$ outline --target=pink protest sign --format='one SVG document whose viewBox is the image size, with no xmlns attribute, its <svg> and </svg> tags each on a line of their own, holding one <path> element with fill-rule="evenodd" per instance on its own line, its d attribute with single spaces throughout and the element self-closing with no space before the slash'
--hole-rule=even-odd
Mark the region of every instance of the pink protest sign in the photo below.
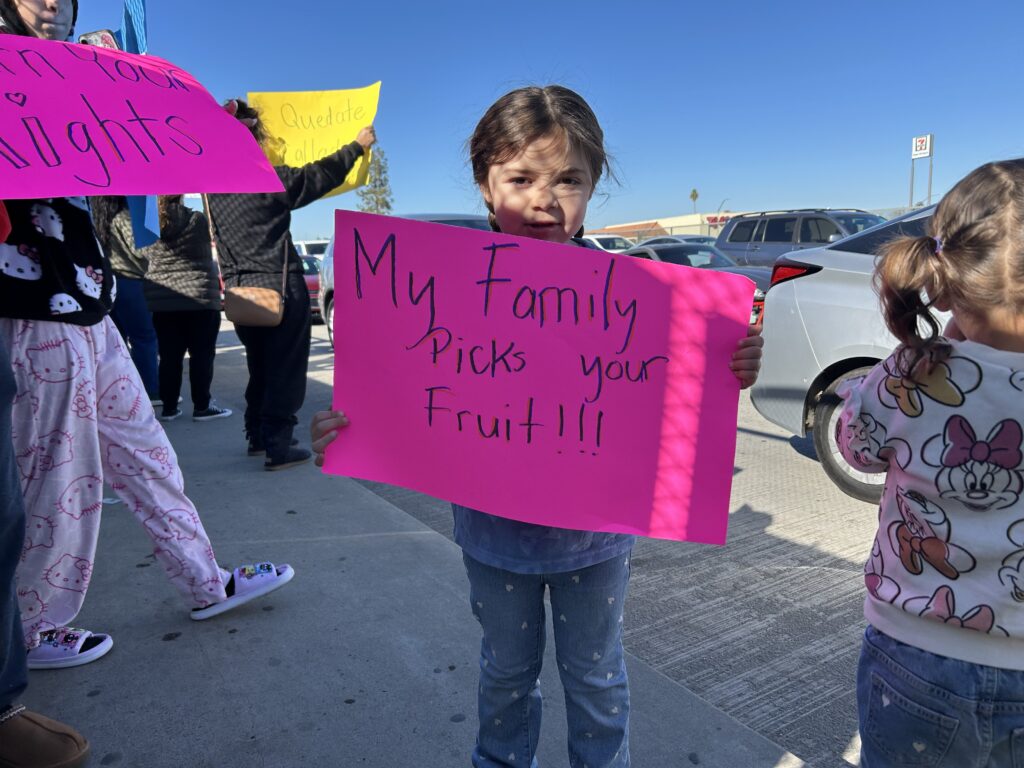
<svg viewBox="0 0 1024 768">
<path fill-rule="evenodd" d="M 725 541 L 735 447 L 739 384 L 729 368 L 730 355 L 747 330 L 754 286 L 746 277 L 653 262 L 573 246 L 427 223 L 337 210 L 334 252 L 335 407 L 345 411 L 352 423 L 328 449 L 325 466 L 329 472 L 400 485 L 507 518 L 551 526 L 721 544 Z"/>
<path fill-rule="evenodd" d="M 235 192 L 280 191 L 283 186 L 254 139 L 243 125 L 227 114 L 192 76 L 162 59 L 119 52 L 98 47 L 5 35 L 0 40 L 0 199 L 36 198 L 112 194 L 172 194 L 192 192 Z"/>
</svg>

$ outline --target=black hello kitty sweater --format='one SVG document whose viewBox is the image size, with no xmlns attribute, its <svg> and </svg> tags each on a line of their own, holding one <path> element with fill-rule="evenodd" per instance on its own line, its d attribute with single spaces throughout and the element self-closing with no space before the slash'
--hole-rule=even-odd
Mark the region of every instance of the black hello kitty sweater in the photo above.
<svg viewBox="0 0 1024 768">
<path fill-rule="evenodd" d="M 47 320 L 86 326 L 99 323 L 111 308 L 115 291 L 113 274 L 96 238 L 86 199 L 82 197 L 43 200 L 4 200 L 11 223 L 11 231 L 6 241 L 0 244 L 0 316 L 14 319 Z"/>
</svg>

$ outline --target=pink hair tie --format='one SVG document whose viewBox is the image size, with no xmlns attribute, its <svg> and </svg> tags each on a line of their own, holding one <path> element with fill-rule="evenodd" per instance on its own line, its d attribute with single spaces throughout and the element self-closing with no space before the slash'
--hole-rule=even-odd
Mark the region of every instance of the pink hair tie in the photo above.
<svg viewBox="0 0 1024 768">
<path fill-rule="evenodd" d="M 255 127 L 258 121 L 258 119 L 254 117 L 249 118 L 239 118 L 240 122 L 250 128 L 250 129 Z"/>
<path fill-rule="evenodd" d="M 932 238 L 934 245 L 934 254 L 937 256 L 941 254 L 943 245 L 943 242 L 941 238 L 936 237 Z"/>
</svg>

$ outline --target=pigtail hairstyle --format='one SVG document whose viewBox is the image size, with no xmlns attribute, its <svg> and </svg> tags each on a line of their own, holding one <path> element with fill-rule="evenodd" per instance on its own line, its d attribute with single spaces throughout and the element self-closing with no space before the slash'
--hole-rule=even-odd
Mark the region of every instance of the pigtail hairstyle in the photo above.
<svg viewBox="0 0 1024 768">
<path fill-rule="evenodd" d="M 587 162 L 595 188 L 602 175 L 612 175 L 604 144 L 604 135 L 595 115 L 585 100 L 572 90 L 558 85 L 524 87 L 507 93 L 493 104 L 479 121 L 470 139 L 469 149 L 474 181 L 479 186 L 486 185 L 490 166 L 506 162 L 520 153 L 531 143 L 546 136 L 558 136 L 566 139 L 568 150 L 579 149 Z M 498 231 L 498 223 L 489 205 L 489 222 L 493 230 Z"/>
<path fill-rule="evenodd" d="M 941 342 L 938 324 L 931 312 L 932 305 L 938 303 L 966 316 L 975 315 L 983 317 L 996 309 L 1024 313 L 1024 159 L 987 164 L 973 171 L 954 186 L 938 205 L 929 225 L 930 236 L 898 238 L 883 246 L 875 277 L 886 322 L 890 330 L 911 354 L 910 369 Z M 922 336 L 922 325 L 928 332 Z"/>
</svg>

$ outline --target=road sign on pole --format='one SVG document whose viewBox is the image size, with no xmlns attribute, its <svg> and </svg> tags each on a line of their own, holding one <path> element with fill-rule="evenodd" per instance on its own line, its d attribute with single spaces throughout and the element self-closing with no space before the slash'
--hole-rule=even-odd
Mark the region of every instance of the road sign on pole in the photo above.
<svg viewBox="0 0 1024 768">
<path fill-rule="evenodd" d="M 933 155 L 934 139 L 933 134 L 927 134 L 925 135 L 913 137 L 912 142 L 910 185 L 910 194 L 909 207 L 913 208 L 914 204 L 914 177 L 915 161 L 918 159 L 929 158 L 928 192 L 927 201 L 930 206 L 931 202 L 932 179 L 933 161 Z"/>
</svg>

